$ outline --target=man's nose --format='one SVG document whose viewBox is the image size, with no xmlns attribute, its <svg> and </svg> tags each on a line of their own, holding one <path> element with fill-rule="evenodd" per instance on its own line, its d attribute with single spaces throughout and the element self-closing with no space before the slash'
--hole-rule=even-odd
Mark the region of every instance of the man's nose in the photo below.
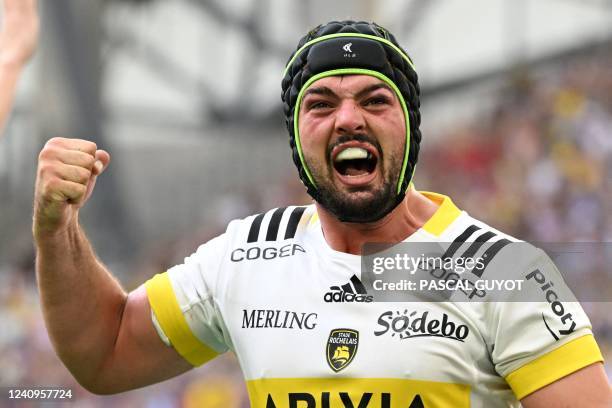
<svg viewBox="0 0 612 408">
<path fill-rule="evenodd" d="M 335 127 L 337 132 L 341 134 L 351 134 L 361 132 L 365 129 L 365 119 L 358 103 L 352 100 L 346 100 L 341 103 L 336 112 Z"/>
</svg>

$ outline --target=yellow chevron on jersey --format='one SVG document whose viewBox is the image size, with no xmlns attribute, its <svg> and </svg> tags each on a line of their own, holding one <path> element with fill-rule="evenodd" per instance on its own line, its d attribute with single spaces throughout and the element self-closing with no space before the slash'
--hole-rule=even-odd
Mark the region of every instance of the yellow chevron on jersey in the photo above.
<svg viewBox="0 0 612 408">
<path fill-rule="evenodd" d="M 358 407 L 361 401 L 366 407 L 520 407 L 518 399 L 601 359 L 588 319 L 578 302 L 565 302 L 553 309 L 544 297 L 533 302 L 423 302 L 376 302 L 361 281 L 361 257 L 333 250 L 326 242 L 314 205 L 279 208 L 230 223 L 225 233 L 201 246 L 194 254 L 146 286 L 159 332 L 194 366 L 215 354 L 230 350 L 236 354 L 245 378 L 253 407 Z M 440 207 L 430 220 L 404 242 L 434 242 L 447 249 L 445 255 L 455 257 L 482 252 L 486 261 L 469 273 L 483 278 L 500 268 L 510 243 L 518 241 L 459 210 L 448 197 L 433 193 L 422 193 Z M 553 280 L 556 290 L 567 290 L 557 269 L 542 251 L 534 249 L 530 259 L 512 261 L 513 271 L 508 279 L 524 279 L 527 285 Z M 525 279 L 530 274 L 538 279 Z"/>
<path fill-rule="evenodd" d="M 422 229 L 436 236 L 438 236 L 456 219 L 461 215 L 461 211 L 456 207 L 450 198 L 442 195 L 430 192 L 420 192 L 423 194 L 439 206 L 439 207 L 434 216 L 423 225 Z"/>
</svg>

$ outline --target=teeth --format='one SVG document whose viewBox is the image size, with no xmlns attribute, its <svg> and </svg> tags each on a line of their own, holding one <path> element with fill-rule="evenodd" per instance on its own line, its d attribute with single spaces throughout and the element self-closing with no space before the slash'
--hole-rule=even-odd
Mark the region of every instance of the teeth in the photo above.
<svg viewBox="0 0 612 408">
<path fill-rule="evenodd" d="M 335 161 L 338 162 L 346 160 L 367 159 L 370 155 L 368 151 L 362 148 L 358 147 L 349 147 L 341 152 L 336 156 Z"/>
</svg>

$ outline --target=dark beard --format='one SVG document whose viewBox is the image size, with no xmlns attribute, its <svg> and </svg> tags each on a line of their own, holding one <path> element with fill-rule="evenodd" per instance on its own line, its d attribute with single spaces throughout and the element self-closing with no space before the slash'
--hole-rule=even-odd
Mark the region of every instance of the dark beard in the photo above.
<svg viewBox="0 0 612 408">
<path fill-rule="evenodd" d="M 393 157 L 388 157 L 388 163 L 390 172 L 386 174 L 383 186 L 376 191 L 372 191 L 372 197 L 368 199 L 350 199 L 350 193 L 339 192 L 332 184 L 333 164 L 329 164 L 327 170 L 327 178 L 322 177 L 324 170 L 311 167 L 314 171 L 313 176 L 318 186 L 315 200 L 342 222 L 367 223 L 378 221 L 395 208 L 398 203 L 395 188 L 397 177 L 389 177 L 389 174 L 399 177 L 402 165 Z M 326 153 L 328 163 L 332 163 L 331 152 L 335 146 L 352 140 L 356 140 L 369 143 L 376 147 L 380 155 L 380 160 L 383 160 L 382 148 L 376 139 L 366 135 L 343 135 L 332 145 L 328 146 Z M 386 173 L 384 166 L 381 170 Z"/>
<path fill-rule="evenodd" d="M 383 187 L 374 193 L 372 198 L 365 200 L 351 200 L 346 193 L 340 193 L 331 186 L 319 184 L 317 202 L 342 222 L 367 223 L 378 221 L 390 212 L 397 205 L 395 192 L 393 183 L 387 180 L 384 184 Z"/>
</svg>

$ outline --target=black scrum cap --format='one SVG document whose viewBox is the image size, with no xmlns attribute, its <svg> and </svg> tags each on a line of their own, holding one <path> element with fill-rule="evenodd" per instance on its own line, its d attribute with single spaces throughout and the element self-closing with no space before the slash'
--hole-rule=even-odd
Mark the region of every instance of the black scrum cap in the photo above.
<svg viewBox="0 0 612 408">
<path fill-rule="evenodd" d="M 406 122 L 406 146 L 401 172 L 397 181 L 396 205 L 403 200 L 406 191 L 412 179 L 418 156 L 421 134 L 419 129 L 420 121 L 420 106 L 418 78 L 412 62 L 407 54 L 399 45 L 392 34 L 382 27 L 374 23 L 350 21 L 333 21 L 313 29 L 300 40 L 297 48 L 287 63 L 282 82 L 282 99 L 294 162 L 298 169 L 300 177 L 312 198 L 318 199 L 317 187 L 303 157 L 298 126 L 299 113 L 303 92 L 315 81 L 324 77 L 336 75 L 364 74 L 374 76 L 387 83 L 396 92 L 404 111 Z"/>
</svg>

